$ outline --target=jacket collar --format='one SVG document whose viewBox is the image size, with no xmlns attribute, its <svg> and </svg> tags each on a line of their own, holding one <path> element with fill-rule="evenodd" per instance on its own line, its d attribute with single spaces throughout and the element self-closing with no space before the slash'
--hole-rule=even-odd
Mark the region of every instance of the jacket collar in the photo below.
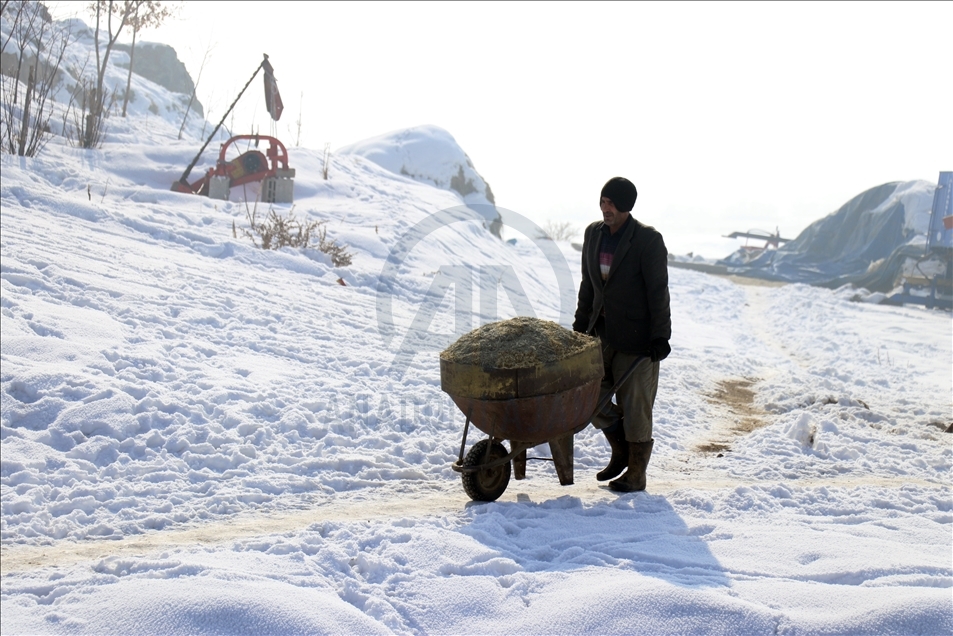
<svg viewBox="0 0 953 636">
<path fill-rule="evenodd" d="M 605 222 L 600 222 L 599 230 L 603 236 L 610 236 L 611 232 L 609 228 Z M 630 214 L 623 223 L 622 227 L 623 235 L 624 237 L 624 233 L 628 228 L 631 223 L 634 222 L 634 218 Z"/>
</svg>

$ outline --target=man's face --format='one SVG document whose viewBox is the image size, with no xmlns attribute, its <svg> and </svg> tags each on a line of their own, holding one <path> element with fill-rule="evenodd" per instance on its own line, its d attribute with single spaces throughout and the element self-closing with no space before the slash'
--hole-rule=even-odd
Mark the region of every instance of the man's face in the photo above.
<svg viewBox="0 0 953 636">
<path fill-rule="evenodd" d="M 625 221 L 630 213 L 626 212 L 620 212 L 616 207 L 613 201 L 606 197 L 601 197 L 600 202 L 600 207 L 603 215 L 603 219 L 606 224 L 613 232 L 619 228 Z"/>
</svg>

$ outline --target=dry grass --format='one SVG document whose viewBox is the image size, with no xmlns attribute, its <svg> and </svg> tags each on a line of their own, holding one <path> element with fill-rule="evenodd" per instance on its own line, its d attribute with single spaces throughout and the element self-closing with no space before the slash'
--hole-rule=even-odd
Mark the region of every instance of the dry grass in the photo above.
<svg viewBox="0 0 953 636">
<path fill-rule="evenodd" d="M 333 265 L 337 267 L 349 266 L 352 261 L 352 254 L 346 251 L 347 246 L 338 245 L 335 241 L 327 238 L 326 221 L 299 221 L 290 210 L 286 217 L 280 216 L 274 209 L 270 209 L 266 218 L 260 221 L 256 218 L 257 202 L 256 209 L 245 212 L 250 229 L 242 228 L 242 234 L 251 240 L 255 246 L 264 249 L 279 249 L 283 247 L 306 248 L 313 246 L 330 257 Z"/>
</svg>

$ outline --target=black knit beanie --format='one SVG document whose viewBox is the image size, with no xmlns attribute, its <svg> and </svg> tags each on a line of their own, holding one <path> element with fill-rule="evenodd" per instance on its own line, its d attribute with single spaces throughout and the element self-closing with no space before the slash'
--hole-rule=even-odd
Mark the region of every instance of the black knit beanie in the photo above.
<svg viewBox="0 0 953 636">
<path fill-rule="evenodd" d="M 619 212 L 630 212 L 633 208 L 637 198 L 637 190 L 634 184 L 626 178 L 620 177 L 615 177 L 606 182 L 601 192 L 600 198 L 605 197 L 611 200 Z"/>
</svg>

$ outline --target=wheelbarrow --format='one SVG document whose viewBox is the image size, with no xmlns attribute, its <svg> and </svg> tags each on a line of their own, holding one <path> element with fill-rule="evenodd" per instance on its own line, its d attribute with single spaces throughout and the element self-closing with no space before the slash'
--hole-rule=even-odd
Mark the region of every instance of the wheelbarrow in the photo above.
<svg viewBox="0 0 953 636">
<path fill-rule="evenodd" d="M 497 369 L 457 363 L 441 358 L 441 387 L 466 416 L 459 456 L 451 468 L 461 474 L 464 491 L 474 501 L 494 501 L 503 494 L 513 473 L 517 480 L 524 479 L 527 459 L 549 459 L 545 458 L 527 458 L 527 449 L 548 442 L 560 485 L 573 485 L 573 439 L 611 399 L 617 390 L 645 357 L 639 357 L 600 402 L 600 386 L 604 373 L 602 354 L 598 339 L 576 354 L 556 362 L 517 369 Z M 464 457 L 470 423 L 490 437 L 477 442 Z M 502 444 L 509 440 L 509 450 Z"/>
</svg>

